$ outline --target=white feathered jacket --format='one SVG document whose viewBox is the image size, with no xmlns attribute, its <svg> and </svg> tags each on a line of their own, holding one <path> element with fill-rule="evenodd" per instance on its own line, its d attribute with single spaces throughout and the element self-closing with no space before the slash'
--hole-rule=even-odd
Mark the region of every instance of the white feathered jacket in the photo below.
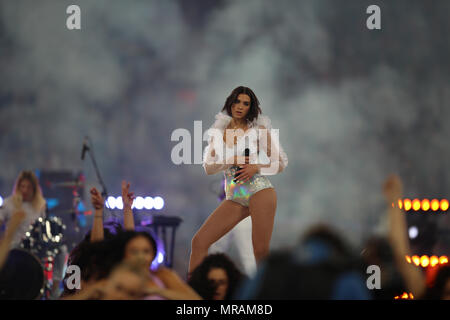
<svg viewBox="0 0 450 320">
<path fill-rule="evenodd" d="M 284 150 L 279 141 L 278 130 L 272 130 L 270 117 L 260 114 L 252 122 L 248 122 L 249 129 L 244 135 L 246 135 L 254 129 L 266 129 L 266 131 L 253 130 L 253 137 L 257 138 L 255 142 L 258 144 L 258 153 L 261 148 L 266 154 L 270 161 L 270 167 L 262 167 L 260 171 L 261 175 L 272 175 L 280 172 L 286 168 L 288 164 L 288 158 Z M 208 175 L 217 173 L 227 169 L 234 165 L 229 163 L 224 159 L 229 159 L 227 152 L 227 157 L 224 156 L 223 148 L 227 149 L 223 140 L 224 131 L 227 127 L 232 119 L 226 112 L 219 112 L 215 117 L 215 122 L 208 131 L 208 144 L 204 151 L 203 158 L 203 167 Z M 268 139 L 264 138 L 260 139 L 260 137 L 266 137 L 266 132 Z M 262 133 L 260 136 L 258 133 Z M 239 147 L 239 139 L 238 144 Z"/>
</svg>

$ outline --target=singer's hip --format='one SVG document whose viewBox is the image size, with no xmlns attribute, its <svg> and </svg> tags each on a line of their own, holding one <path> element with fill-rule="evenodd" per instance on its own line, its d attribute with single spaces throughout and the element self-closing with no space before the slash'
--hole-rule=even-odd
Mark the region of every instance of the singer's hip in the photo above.
<svg viewBox="0 0 450 320">
<path fill-rule="evenodd" d="M 225 189 L 226 199 L 235 201 L 245 206 L 248 206 L 250 197 L 257 192 L 264 189 L 269 188 L 274 188 L 269 179 L 265 176 L 258 173 L 253 176 L 252 178 L 245 182 L 237 182 L 234 180 L 236 171 L 240 169 L 238 168 L 240 167 L 234 166 L 229 168 L 224 172 L 225 178 Z"/>
</svg>

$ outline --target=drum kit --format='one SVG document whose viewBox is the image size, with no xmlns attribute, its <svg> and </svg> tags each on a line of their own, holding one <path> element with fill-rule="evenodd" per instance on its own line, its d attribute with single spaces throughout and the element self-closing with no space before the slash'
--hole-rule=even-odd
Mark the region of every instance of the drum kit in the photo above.
<svg viewBox="0 0 450 320">
<path fill-rule="evenodd" d="M 30 226 L 23 239 L 19 248 L 12 249 L 9 254 L 6 264 L 0 273 L 0 299 L 7 300 L 49 299 L 53 289 L 53 272 L 56 255 L 61 252 L 61 248 L 63 244 L 64 231 L 66 227 L 60 218 L 54 216 L 49 218 L 39 218 L 34 224 Z"/>
<path fill-rule="evenodd" d="M 65 252 L 63 250 L 66 226 L 61 218 L 53 214 L 57 214 L 69 212 L 73 213 L 75 209 L 74 210 L 55 212 L 45 218 L 39 218 L 31 225 L 25 234 L 19 247 L 10 250 L 7 261 L 0 272 L 0 300 L 42 300 L 51 299 L 53 288 L 53 272 L 57 255 Z M 54 186 L 61 187 L 80 187 L 79 183 L 65 182 Z"/>
</svg>

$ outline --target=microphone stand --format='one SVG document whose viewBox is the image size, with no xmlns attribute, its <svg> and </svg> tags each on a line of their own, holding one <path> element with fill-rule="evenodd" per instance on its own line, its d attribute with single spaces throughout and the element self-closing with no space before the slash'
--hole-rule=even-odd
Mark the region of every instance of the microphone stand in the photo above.
<svg viewBox="0 0 450 320">
<path fill-rule="evenodd" d="M 107 189 L 105 184 L 102 178 L 99 170 L 97 165 L 94 153 L 92 141 L 91 141 L 90 137 L 87 137 L 90 146 L 85 150 L 88 152 L 94 167 L 94 168 L 97 178 L 98 181 L 102 187 L 102 191 L 101 194 L 106 203 L 107 202 L 108 196 Z M 106 207 L 106 208 L 111 216 L 114 216 L 111 211 L 109 207 L 105 205 L 104 208 Z"/>
</svg>

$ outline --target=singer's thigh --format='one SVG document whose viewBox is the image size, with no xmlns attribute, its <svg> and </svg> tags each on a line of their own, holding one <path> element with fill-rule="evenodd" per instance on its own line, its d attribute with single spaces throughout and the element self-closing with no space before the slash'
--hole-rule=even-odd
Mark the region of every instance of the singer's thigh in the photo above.
<svg viewBox="0 0 450 320">
<path fill-rule="evenodd" d="M 199 243 L 208 247 L 218 240 L 233 228 L 238 223 L 245 218 L 249 216 L 249 209 L 236 202 L 229 200 L 224 200 L 213 212 L 199 229 L 195 236 Z"/>
<path fill-rule="evenodd" d="M 249 207 L 252 221 L 252 240 L 255 252 L 259 252 L 263 254 L 268 252 L 274 224 L 274 220 L 277 204 L 277 196 L 274 188 L 267 188 L 257 192 L 250 197 L 250 203 Z"/>
</svg>

